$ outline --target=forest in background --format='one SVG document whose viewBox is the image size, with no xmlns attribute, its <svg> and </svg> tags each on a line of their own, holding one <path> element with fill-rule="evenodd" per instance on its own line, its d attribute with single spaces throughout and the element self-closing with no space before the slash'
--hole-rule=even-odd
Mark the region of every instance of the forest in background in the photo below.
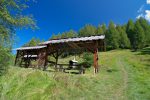
<svg viewBox="0 0 150 100">
<path fill-rule="evenodd" d="M 120 25 L 116 24 L 112 21 L 111 20 L 107 28 L 106 24 L 98 25 L 97 27 L 90 24 L 88 24 L 83 27 L 77 32 L 76 32 L 73 30 L 71 30 L 67 32 L 59 33 L 55 34 L 53 33 L 52 37 L 50 39 L 70 38 L 73 37 L 83 37 L 90 36 L 101 35 L 105 35 L 106 37 L 106 45 L 107 49 L 116 49 L 120 48 L 125 49 L 129 48 L 134 50 L 141 49 L 150 45 L 150 26 L 149 22 L 145 19 L 141 17 L 134 22 L 134 21 L 130 19 L 128 22 L 123 25 Z"/>
<path fill-rule="evenodd" d="M 88 24 L 83 27 L 77 32 L 73 30 L 65 31 L 67 32 L 57 33 L 53 33 L 51 38 L 49 39 L 57 39 L 68 38 L 79 37 L 83 37 L 99 35 L 105 35 L 106 37 L 106 44 L 107 50 L 111 50 L 120 48 L 125 49 L 131 49 L 135 51 L 142 48 L 150 46 L 150 26 L 149 22 L 145 19 L 141 17 L 135 21 L 131 20 L 131 19 L 126 23 L 123 25 L 116 24 L 112 21 L 111 20 L 107 28 L 106 24 L 98 25 L 97 27 L 91 24 Z M 32 38 L 29 42 L 22 46 L 34 46 L 38 45 L 39 42 L 40 44 L 40 40 L 35 38 Z"/>
</svg>

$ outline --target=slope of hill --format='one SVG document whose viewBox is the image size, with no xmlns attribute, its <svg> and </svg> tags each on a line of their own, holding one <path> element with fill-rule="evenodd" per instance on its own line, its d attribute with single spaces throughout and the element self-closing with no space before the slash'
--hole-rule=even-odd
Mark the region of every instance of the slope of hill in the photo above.
<svg viewBox="0 0 150 100">
<path fill-rule="evenodd" d="M 86 71 L 86 74 L 82 75 L 69 74 L 65 73 L 57 72 L 44 72 L 39 70 L 27 69 L 16 67 L 10 67 L 8 73 L 0 79 L 0 100 L 56 100 L 99 100 L 150 100 L 150 57 L 149 53 L 148 48 L 140 52 L 132 52 L 128 50 L 121 50 L 111 51 L 103 53 L 99 53 L 100 60 L 101 66 L 99 74 L 93 75 L 93 68 Z M 67 58 L 59 60 L 61 61 L 66 61 L 72 57 Z"/>
</svg>

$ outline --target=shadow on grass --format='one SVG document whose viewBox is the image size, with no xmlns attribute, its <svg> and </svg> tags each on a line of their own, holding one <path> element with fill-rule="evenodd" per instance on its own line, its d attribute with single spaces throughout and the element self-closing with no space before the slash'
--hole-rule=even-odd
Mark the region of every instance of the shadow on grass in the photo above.
<svg viewBox="0 0 150 100">
<path fill-rule="evenodd" d="M 57 72 L 54 70 L 46 70 L 44 71 L 51 72 Z"/>
<path fill-rule="evenodd" d="M 138 54 L 144 55 L 148 55 L 146 54 L 150 55 L 150 47 L 146 47 L 148 48 L 145 48 L 139 51 L 141 52 Z"/>
<path fill-rule="evenodd" d="M 63 73 L 74 74 L 81 74 L 78 72 L 65 72 Z"/>
<path fill-rule="evenodd" d="M 44 71 L 51 72 L 61 72 L 71 74 L 81 74 L 78 72 L 68 72 L 64 71 L 66 72 L 61 71 L 51 70 L 49 69 Z"/>
<path fill-rule="evenodd" d="M 113 72 L 117 72 L 119 70 L 113 69 L 108 69 L 107 72 L 112 73 Z"/>
<path fill-rule="evenodd" d="M 150 64 L 145 64 L 145 68 L 146 70 L 150 70 Z"/>
</svg>

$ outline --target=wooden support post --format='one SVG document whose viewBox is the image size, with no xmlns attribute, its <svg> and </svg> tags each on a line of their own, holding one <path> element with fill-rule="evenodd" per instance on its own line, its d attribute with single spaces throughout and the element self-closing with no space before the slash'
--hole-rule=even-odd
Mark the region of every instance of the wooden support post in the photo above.
<svg viewBox="0 0 150 100">
<path fill-rule="evenodd" d="M 98 63 L 98 43 L 99 42 L 95 41 L 94 52 L 93 51 L 94 55 L 94 74 L 98 73 L 98 66 L 99 68 Z"/>
<path fill-rule="evenodd" d="M 40 69 L 41 63 L 41 59 L 40 61 L 41 57 L 41 51 L 38 51 L 37 62 L 38 62 L 37 65 L 38 69 Z"/>
<path fill-rule="evenodd" d="M 104 52 L 106 52 L 106 42 L 107 41 L 103 40 L 103 44 Z"/>
<path fill-rule="evenodd" d="M 55 61 L 55 66 L 57 69 L 58 60 L 59 54 L 58 56 L 58 52 L 57 50 L 55 58 L 56 62 Z"/>
<path fill-rule="evenodd" d="M 24 57 L 24 53 L 25 52 L 21 51 L 19 53 L 20 64 L 19 62 L 20 67 L 22 67 L 23 57 Z"/>
<path fill-rule="evenodd" d="M 17 52 L 15 60 L 15 65 L 14 63 L 15 67 L 18 61 L 19 51 L 17 49 Z"/>
<path fill-rule="evenodd" d="M 94 53 L 94 74 L 98 73 L 98 48 L 95 48 Z"/>
<path fill-rule="evenodd" d="M 47 66 L 48 58 L 48 48 L 43 48 L 45 49 L 42 49 L 38 51 L 38 54 L 37 63 L 38 61 L 37 66 L 40 70 L 41 69 L 43 68 L 43 70 L 46 70 Z"/>
<path fill-rule="evenodd" d="M 28 68 L 29 66 L 28 65 L 29 55 L 27 51 L 27 58 L 25 60 L 25 67 Z"/>
<path fill-rule="evenodd" d="M 45 61 L 43 70 L 45 71 L 47 69 L 48 57 L 48 44 L 45 52 Z"/>
</svg>

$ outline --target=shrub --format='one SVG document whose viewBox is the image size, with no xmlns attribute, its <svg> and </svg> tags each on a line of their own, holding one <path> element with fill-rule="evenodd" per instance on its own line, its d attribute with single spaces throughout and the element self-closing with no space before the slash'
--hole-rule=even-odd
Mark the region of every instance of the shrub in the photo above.
<svg viewBox="0 0 150 100">
<path fill-rule="evenodd" d="M 1 47 L 0 48 L 0 76 L 4 74 L 7 70 L 10 63 L 11 57 L 11 55 L 8 49 Z"/>
<path fill-rule="evenodd" d="M 86 65 L 87 68 L 91 67 L 93 63 L 93 54 L 91 53 L 87 53 L 87 52 L 83 54 L 83 64 Z"/>
</svg>

